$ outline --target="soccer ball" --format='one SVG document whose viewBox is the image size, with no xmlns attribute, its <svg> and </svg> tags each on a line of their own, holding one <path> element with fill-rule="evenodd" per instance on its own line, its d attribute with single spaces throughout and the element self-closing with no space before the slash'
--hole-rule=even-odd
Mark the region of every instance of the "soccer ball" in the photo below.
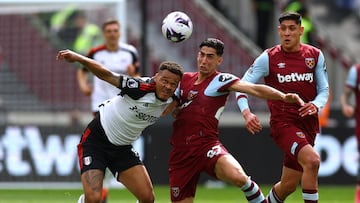
<svg viewBox="0 0 360 203">
<path fill-rule="evenodd" d="M 165 38 L 173 42 L 181 42 L 187 39 L 191 36 L 193 29 L 193 25 L 191 19 L 184 13 L 179 11 L 175 11 L 170 13 L 164 18 L 164 19 L 162 23 L 162 32 Z"/>
</svg>

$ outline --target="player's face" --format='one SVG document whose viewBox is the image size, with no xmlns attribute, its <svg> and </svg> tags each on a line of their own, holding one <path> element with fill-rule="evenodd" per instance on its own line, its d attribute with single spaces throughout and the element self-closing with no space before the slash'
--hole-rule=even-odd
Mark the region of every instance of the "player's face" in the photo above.
<svg viewBox="0 0 360 203">
<path fill-rule="evenodd" d="M 105 39 L 105 43 L 108 44 L 118 44 L 118 43 L 120 36 L 120 29 L 119 25 L 115 24 L 109 24 L 105 26 L 103 31 L 103 35 Z"/>
<path fill-rule="evenodd" d="M 203 46 L 198 53 L 197 60 L 198 70 L 200 74 L 206 75 L 210 75 L 214 72 L 216 71 L 217 67 L 221 64 L 222 60 L 222 57 L 218 56 L 215 49 L 211 47 Z"/>
<path fill-rule="evenodd" d="M 296 24 L 294 20 L 284 20 L 278 27 L 278 32 L 281 40 L 281 44 L 284 51 L 291 52 L 298 51 L 300 48 L 300 38 L 303 33 L 304 29 L 305 28 L 298 24 Z"/>
<path fill-rule="evenodd" d="M 177 75 L 167 70 L 162 70 L 155 76 L 156 86 L 156 94 L 159 99 L 166 100 L 170 98 L 174 93 L 181 79 L 180 76 Z"/>
</svg>

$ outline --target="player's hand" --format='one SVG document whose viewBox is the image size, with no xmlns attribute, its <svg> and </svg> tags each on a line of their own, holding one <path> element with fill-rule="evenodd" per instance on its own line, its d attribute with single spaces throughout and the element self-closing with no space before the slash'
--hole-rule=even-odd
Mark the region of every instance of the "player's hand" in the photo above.
<svg viewBox="0 0 360 203">
<path fill-rule="evenodd" d="M 172 113 L 172 117 L 176 119 L 176 118 L 179 113 L 181 109 L 178 107 L 174 109 Z"/>
<path fill-rule="evenodd" d="M 70 50 L 66 49 L 67 50 L 63 50 L 59 51 L 56 57 L 57 60 L 65 60 L 69 62 L 73 62 L 78 61 L 79 58 L 81 58 L 81 55 L 76 53 L 77 52 L 74 52 Z"/>
<path fill-rule="evenodd" d="M 350 105 L 345 105 L 343 106 L 342 107 L 342 111 L 343 115 L 349 118 L 353 116 L 355 111 L 354 107 Z"/>
<path fill-rule="evenodd" d="M 93 91 L 93 86 L 89 84 L 88 84 L 84 86 L 82 86 L 81 85 L 80 90 L 83 94 L 83 95 L 87 96 L 91 96 L 91 95 Z"/>
<path fill-rule="evenodd" d="M 262 130 L 262 126 L 258 118 L 255 114 L 251 113 L 252 112 L 248 109 L 247 109 L 242 112 L 245 122 L 246 129 L 253 135 L 256 133 L 260 132 Z"/>
<path fill-rule="evenodd" d="M 309 115 L 316 115 L 318 112 L 318 108 L 312 103 L 305 103 L 299 110 L 299 115 L 302 117 Z"/>
<path fill-rule="evenodd" d="M 169 104 L 165 110 L 163 112 L 161 116 L 165 116 L 171 112 L 178 106 L 178 102 L 177 101 L 173 101 L 173 102 Z"/>
<path fill-rule="evenodd" d="M 305 104 L 304 101 L 300 98 L 298 94 L 294 93 L 289 93 L 285 94 L 285 102 L 290 103 L 297 103 L 301 106 L 303 106 Z"/>
</svg>

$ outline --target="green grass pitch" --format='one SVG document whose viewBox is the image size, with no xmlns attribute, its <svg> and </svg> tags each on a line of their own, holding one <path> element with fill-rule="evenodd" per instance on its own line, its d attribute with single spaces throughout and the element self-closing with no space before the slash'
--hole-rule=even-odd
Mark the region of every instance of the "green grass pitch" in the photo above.
<svg viewBox="0 0 360 203">
<path fill-rule="evenodd" d="M 32 190 L 28 189 L 0 189 L 0 203 L 77 203 L 78 197 L 83 192 L 79 189 L 68 189 L 54 190 L 52 189 L 48 190 L 44 189 L 42 190 L 36 189 Z M 214 188 L 212 189 L 199 186 L 197 192 L 195 199 L 195 203 L 234 203 L 247 202 L 242 192 L 238 188 L 229 186 L 222 188 Z M 355 186 L 341 186 L 337 185 L 329 186 L 321 186 L 320 184 L 319 193 L 320 198 L 319 202 L 328 203 L 354 203 L 354 198 Z M 135 203 L 135 198 L 125 189 L 114 188 L 109 190 L 109 194 L 108 203 Z M 167 186 L 154 185 L 156 197 L 156 203 L 169 203 L 169 190 Z M 285 203 L 299 203 L 303 202 L 301 195 L 301 190 L 299 187 L 295 193 L 288 197 Z M 261 186 L 262 189 L 265 194 L 269 191 L 270 186 Z"/>
</svg>

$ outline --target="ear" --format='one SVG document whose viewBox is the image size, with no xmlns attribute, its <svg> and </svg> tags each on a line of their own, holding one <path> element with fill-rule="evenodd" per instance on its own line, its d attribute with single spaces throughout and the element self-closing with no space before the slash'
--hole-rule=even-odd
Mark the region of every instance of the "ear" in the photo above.
<svg viewBox="0 0 360 203">
<path fill-rule="evenodd" d="M 304 26 L 301 26 L 300 29 L 300 34 L 303 35 L 304 31 Z"/>
<path fill-rule="evenodd" d="M 159 77 L 159 73 L 157 72 L 156 74 L 155 72 L 154 79 L 156 82 L 158 77 Z"/>
<path fill-rule="evenodd" d="M 223 60 L 223 57 L 219 57 L 218 60 L 217 64 L 218 63 L 219 66 L 222 62 Z"/>
</svg>

